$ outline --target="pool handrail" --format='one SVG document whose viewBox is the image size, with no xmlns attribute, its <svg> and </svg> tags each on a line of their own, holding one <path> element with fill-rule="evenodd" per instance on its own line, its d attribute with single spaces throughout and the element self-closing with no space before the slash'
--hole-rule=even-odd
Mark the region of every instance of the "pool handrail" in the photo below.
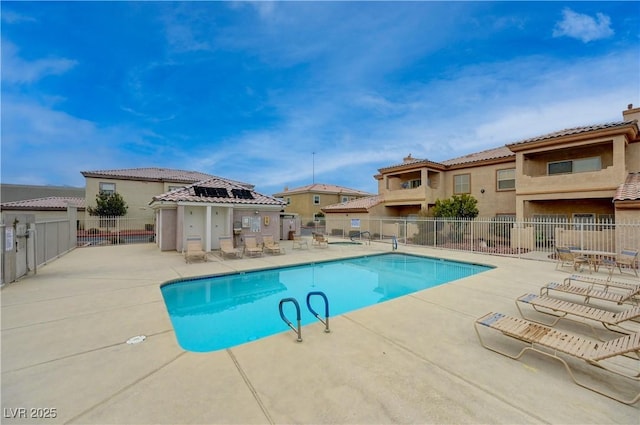
<svg viewBox="0 0 640 425">
<path fill-rule="evenodd" d="M 329 304 L 327 296 L 323 292 L 319 291 L 312 291 L 307 294 L 306 300 L 307 306 L 310 312 L 321 322 L 325 325 L 325 333 L 330 333 L 329 324 Z M 323 320 L 320 316 L 313 308 L 310 303 L 310 299 L 313 295 L 317 295 L 322 297 L 324 301 L 325 307 L 325 319 Z"/>
<path fill-rule="evenodd" d="M 284 298 L 280 300 L 279 305 L 279 312 L 282 319 L 297 335 L 297 342 L 302 342 L 301 329 L 301 312 L 300 307 L 296 299 L 290 297 L 288 298 Z M 296 308 L 297 324 L 297 329 L 293 326 L 292 322 L 288 320 L 284 313 L 283 308 L 283 304 L 287 302 L 292 302 Z"/>
</svg>

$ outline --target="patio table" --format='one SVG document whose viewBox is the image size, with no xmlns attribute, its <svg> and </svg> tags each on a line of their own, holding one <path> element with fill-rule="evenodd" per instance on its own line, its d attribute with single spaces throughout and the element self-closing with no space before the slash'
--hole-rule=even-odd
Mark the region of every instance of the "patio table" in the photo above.
<svg viewBox="0 0 640 425">
<path fill-rule="evenodd" d="M 592 269 L 597 272 L 603 258 L 615 258 L 617 253 L 608 251 L 590 250 L 580 250 L 582 249 L 574 250 L 572 248 L 571 252 L 575 254 L 581 255 L 587 258 L 589 265 L 589 273 L 592 273 Z"/>
</svg>

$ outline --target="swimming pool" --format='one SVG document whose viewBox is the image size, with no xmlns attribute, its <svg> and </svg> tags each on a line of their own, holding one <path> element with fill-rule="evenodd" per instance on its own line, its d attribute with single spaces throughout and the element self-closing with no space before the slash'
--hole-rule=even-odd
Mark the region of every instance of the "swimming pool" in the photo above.
<svg viewBox="0 0 640 425">
<path fill-rule="evenodd" d="M 282 298 L 295 298 L 300 305 L 303 326 L 317 320 L 306 307 L 306 297 L 309 292 L 322 291 L 328 298 L 331 317 L 492 269 L 488 266 L 411 255 L 394 253 L 292 266 L 266 270 L 167 282 L 160 287 L 179 344 L 185 351 L 206 352 L 227 348 L 288 330 L 288 325 L 281 319 L 278 307 Z M 285 303 L 283 311 L 289 319 L 295 323 L 296 313 L 292 303 Z M 311 304 L 315 311 L 324 313 L 324 305 L 320 297 L 315 297 Z"/>
</svg>

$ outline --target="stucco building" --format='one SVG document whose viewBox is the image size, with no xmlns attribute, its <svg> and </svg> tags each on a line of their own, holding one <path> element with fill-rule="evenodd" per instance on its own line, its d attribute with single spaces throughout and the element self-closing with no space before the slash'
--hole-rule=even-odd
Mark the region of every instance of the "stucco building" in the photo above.
<svg viewBox="0 0 640 425">
<path fill-rule="evenodd" d="M 623 113 L 623 121 L 566 129 L 441 162 L 414 158 L 409 155 L 400 163 L 379 169 L 374 177 L 378 182 L 378 195 L 368 201 L 360 200 L 328 205 L 323 210 L 327 216 L 338 217 L 406 217 L 431 208 L 437 199 L 445 199 L 458 194 L 469 194 L 478 200 L 479 216 L 484 217 L 507 217 L 520 220 L 527 218 L 564 218 L 568 220 L 595 220 L 633 217 L 637 219 L 640 214 L 638 193 L 634 190 L 640 168 L 640 142 L 639 131 L 640 109 L 630 105 Z"/>
<path fill-rule="evenodd" d="M 286 205 L 285 212 L 298 214 L 302 219 L 313 218 L 317 214 L 322 212 L 322 208 L 326 206 L 338 203 L 343 203 L 362 198 L 372 196 L 373 194 L 336 185 L 315 183 L 313 184 L 291 189 L 285 187 L 284 191 L 272 195 L 277 198 L 283 199 Z"/>
</svg>

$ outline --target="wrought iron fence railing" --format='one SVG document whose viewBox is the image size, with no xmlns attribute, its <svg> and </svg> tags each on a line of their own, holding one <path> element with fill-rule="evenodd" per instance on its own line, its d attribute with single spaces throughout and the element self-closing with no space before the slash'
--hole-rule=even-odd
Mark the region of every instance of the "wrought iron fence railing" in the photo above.
<svg viewBox="0 0 640 425">
<path fill-rule="evenodd" d="M 316 223 L 313 230 L 340 238 L 358 238 L 365 234 L 373 240 L 390 242 L 395 236 L 400 244 L 428 246 L 449 249 L 488 253 L 492 254 L 520 256 L 531 253 L 553 253 L 556 246 L 565 246 L 583 250 L 594 250 L 615 253 L 625 249 L 640 249 L 640 220 L 616 221 L 611 220 L 591 221 L 573 221 L 549 218 L 534 218 L 516 221 L 514 217 L 503 217 L 464 219 L 424 218 L 408 217 L 354 218 L 343 217 L 339 218 L 328 217 Z"/>
<path fill-rule="evenodd" d="M 94 217 L 90 216 L 78 221 L 77 230 L 77 246 L 84 246 L 116 245 L 138 243 L 147 243 L 155 241 L 155 225 L 152 220 L 135 218 L 119 217 Z"/>
</svg>

